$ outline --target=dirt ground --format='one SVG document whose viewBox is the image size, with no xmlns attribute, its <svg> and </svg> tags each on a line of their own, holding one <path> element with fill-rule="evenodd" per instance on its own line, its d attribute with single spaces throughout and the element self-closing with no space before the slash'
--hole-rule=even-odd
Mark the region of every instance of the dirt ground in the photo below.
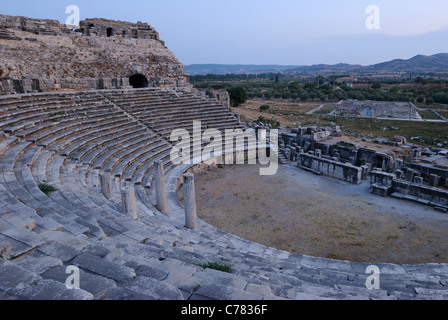
<svg viewBox="0 0 448 320">
<path fill-rule="evenodd" d="M 298 120 L 297 114 L 303 114 L 322 104 L 318 102 L 312 102 L 298 103 L 280 99 L 272 100 L 253 99 L 247 101 L 244 105 L 239 108 L 234 108 L 232 111 L 240 114 L 242 122 L 257 120 L 260 115 L 270 119 L 274 119 L 280 122 L 282 126 L 289 127 L 295 127 Z M 260 112 L 259 107 L 263 105 L 269 105 L 272 113 Z"/>
<path fill-rule="evenodd" d="M 422 205 L 392 198 L 383 198 L 369 194 L 369 181 L 358 186 L 325 177 L 317 176 L 291 166 L 281 166 L 275 176 L 259 176 L 259 166 L 243 166 L 235 165 L 212 170 L 196 177 L 197 208 L 199 218 L 223 230 L 262 244 L 295 253 L 346 260 L 375 263 L 385 262 L 402 264 L 411 263 L 448 262 L 448 215 Z"/>
</svg>

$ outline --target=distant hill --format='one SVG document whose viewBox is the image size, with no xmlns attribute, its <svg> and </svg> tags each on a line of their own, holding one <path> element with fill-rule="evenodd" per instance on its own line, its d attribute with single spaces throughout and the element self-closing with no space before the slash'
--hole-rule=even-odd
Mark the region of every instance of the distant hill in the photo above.
<svg viewBox="0 0 448 320">
<path fill-rule="evenodd" d="M 342 64 L 331 65 L 327 65 L 323 64 L 308 66 L 303 66 L 291 69 L 285 70 L 285 72 L 293 74 L 295 73 L 300 74 L 343 74 L 351 72 L 358 72 L 364 67 L 360 65 Z"/>
<path fill-rule="evenodd" d="M 448 73 L 448 53 L 441 53 L 434 55 L 430 56 L 418 55 L 410 59 L 406 60 L 398 59 L 365 67 L 362 71 L 369 72 L 401 72 L 424 73 Z"/>
<path fill-rule="evenodd" d="M 426 74 L 437 75 L 448 75 L 448 53 L 442 53 L 429 56 L 419 55 L 407 60 L 399 59 L 367 66 L 347 64 L 343 64 L 329 65 L 323 64 L 308 66 L 293 66 L 271 65 L 240 65 L 200 64 L 184 66 L 185 72 L 189 75 L 224 74 L 229 74 L 233 73 L 237 74 L 256 73 L 282 72 L 292 74 L 300 74 L 311 75 L 318 74 L 322 75 L 341 74 L 361 75 L 370 74 L 407 73 L 418 74 L 422 75 Z"/>
<path fill-rule="evenodd" d="M 219 74 L 254 74 L 263 73 L 280 72 L 297 67 L 297 66 L 268 65 L 234 65 L 212 64 L 195 64 L 191 65 L 185 65 L 184 69 L 187 75 L 196 75 Z"/>
</svg>

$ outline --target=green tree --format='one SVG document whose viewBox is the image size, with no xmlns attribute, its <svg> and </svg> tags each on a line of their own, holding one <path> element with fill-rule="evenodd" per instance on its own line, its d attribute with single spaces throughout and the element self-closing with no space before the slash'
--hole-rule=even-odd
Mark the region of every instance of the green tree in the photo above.
<svg viewBox="0 0 448 320">
<path fill-rule="evenodd" d="M 235 86 L 237 87 L 232 87 L 228 89 L 227 90 L 230 96 L 231 103 L 232 107 L 238 107 L 245 103 L 247 101 L 248 97 L 247 93 L 244 87 L 240 86 Z"/>
<path fill-rule="evenodd" d="M 399 91 L 399 87 L 395 86 L 391 88 L 390 88 L 389 92 L 392 93 L 398 93 Z"/>
<path fill-rule="evenodd" d="M 416 99 L 417 102 L 419 103 L 423 103 L 425 100 L 425 96 L 421 95 L 419 95 Z"/>
<path fill-rule="evenodd" d="M 268 111 L 270 110 L 270 106 L 268 105 L 263 105 L 259 107 L 259 111 L 261 112 Z"/>
<path fill-rule="evenodd" d="M 437 93 L 435 94 L 434 94 L 432 98 L 433 98 L 434 102 L 444 104 L 448 104 L 448 94 L 446 93 Z"/>
</svg>

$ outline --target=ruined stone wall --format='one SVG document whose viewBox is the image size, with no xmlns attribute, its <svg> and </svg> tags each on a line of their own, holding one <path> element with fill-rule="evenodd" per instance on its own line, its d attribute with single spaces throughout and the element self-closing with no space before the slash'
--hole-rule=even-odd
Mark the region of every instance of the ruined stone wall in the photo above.
<svg viewBox="0 0 448 320">
<path fill-rule="evenodd" d="M 448 170 L 435 167 L 431 165 L 420 164 L 414 163 L 410 163 L 408 166 L 420 172 L 422 176 L 426 179 L 428 179 L 431 174 L 435 174 L 439 176 L 442 180 L 440 181 L 442 185 L 444 181 L 448 181 Z"/>
<path fill-rule="evenodd" d="M 117 37 L 133 39 L 146 39 L 159 40 L 159 35 L 157 31 L 147 23 L 137 22 L 139 23 L 133 23 L 118 21 L 103 19 L 87 19 L 80 22 L 80 30 L 84 35 L 91 36 L 113 37 Z"/>
<path fill-rule="evenodd" d="M 355 184 L 360 184 L 362 181 L 362 168 L 351 165 L 318 157 L 308 154 L 301 153 L 298 157 L 298 166 L 302 168 L 306 168 L 310 169 L 314 172 L 345 181 Z"/>
<path fill-rule="evenodd" d="M 401 102 L 368 101 L 347 100 L 339 104 L 337 104 L 334 113 L 335 116 L 354 117 L 381 118 L 408 119 L 416 119 L 418 118 L 416 106 L 411 103 Z"/>
<path fill-rule="evenodd" d="M 393 180 L 392 185 L 393 192 L 400 193 L 407 196 L 415 197 L 415 200 L 420 199 L 424 201 L 430 202 L 435 205 L 444 207 L 448 208 L 448 191 L 437 188 L 419 184 L 414 183 L 402 180 Z"/>
<path fill-rule="evenodd" d="M 188 84 L 183 66 L 158 38 L 158 34 L 152 38 L 140 38 L 89 36 L 74 32 L 70 32 L 57 21 L 32 19 L 0 15 L 0 26 L 6 27 L 7 32 L 16 39 L 0 38 L 0 79 L 23 80 L 23 76 L 41 80 L 41 83 L 49 84 L 49 90 L 58 90 L 58 85 L 52 88 L 51 84 L 59 81 L 63 89 L 63 81 L 54 79 L 63 79 L 72 83 L 68 87 L 76 87 L 81 90 L 92 89 L 101 89 L 100 82 L 107 83 L 112 83 L 118 79 L 128 78 L 136 74 L 142 74 L 148 81 L 148 87 L 169 87 L 184 86 Z M 146 24 L 141 24 L 142 28 L 148 28 L 149 33 L 157 32 Z M 2 81 L 2 92 L 8 91 Z M 27 90 L 29 84 L 25 84 Z"/>
<path fill-rule="evenodd" d="M 17 16 L 9 16 L 0 14 L 0 28 L 7 28 L 13 30 L 18 30 L 34 34 L 60 35 L 67 29 L 56 20 L 42 19 L 34 19 L 25 17 Z"/>
</svg>

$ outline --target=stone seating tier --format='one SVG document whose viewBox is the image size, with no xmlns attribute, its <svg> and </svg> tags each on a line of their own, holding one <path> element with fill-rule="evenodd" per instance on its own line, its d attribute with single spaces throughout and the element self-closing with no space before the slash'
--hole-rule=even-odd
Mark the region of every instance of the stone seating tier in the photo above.
<svg viewBox="0 0 448 320">
<path fill-rule="evenodd" d="M 182 91 L 148 89 L 143 90 L 56 94 L 36 94 L 0 98 L 0 109 L 21 104 L 31 118 L 10 117 L 6 119 L 16 125 L 26 124 L 30 119 L 37 122 L 32 128 L 25 125 L 0 141 L 0 299 L 46 299 L 103 300 L 140 299 L 219 299 L 224 300 L 321 299 L 448 299 L 448 268 L 447 264 L 399 265 L 381 263 L 381 290 L 367 290 L 366 285 L 366 269 L 370 264 L 311 257 L 293 254 L 254 243 L 226 233 L 198 220 L 198 231 L 185 228 L 183 207 L 176 198 L 174 187 L 176 180 L 191 166 L 171 164 L 169 155 L 172 145 L 165 137 L 177 125 L 166 121 L 158 133 L 131 111 L 112 101 L 112 96 L 119 96 L 122 100 L 155 96 L 160 98 L 187 95 Z M 168 213 L 164 214 L 155 209 L 154 178 L 154 163 L 162 159 L 166 174 Z M 136 192 L 137 220 L 123 213 L 119 190 L 132 184 Z M 65 287 L 67 266 L 78 266 L 81 273 L 81 290 L 69 290 Z M 112 198 L 107 200 L 101 192 L 99 175 L 105 168 L 113 171 Z M 242 127 L 223 111 L 206 125 L 232 129 Z M 233 273 L 201 268 L 197 264 L 218 261 L 232 265 Z M 42 117 L 55 116 L 62 109 L 68 113 L 54 127 L 37 121 Z M 179 114 L 179 121 L 189 129 L 188 121 L 208 117 L 199 112 L 195 118 L 192 107 L 191 113 Z M 58 189 L 46 195 L 37 186 L 43 181 Z M 46 111 L 39 110 L 35 103 L 46 105 Z M 62 98 L 68 100 L 63 104 L 58 103 Z M 187 99 L 196 99 L 191 93 Z M 204 101 L 197 98 L 199 106 Z M 61 108 L 52 108 L 52 103 Z"/>
</svg>

